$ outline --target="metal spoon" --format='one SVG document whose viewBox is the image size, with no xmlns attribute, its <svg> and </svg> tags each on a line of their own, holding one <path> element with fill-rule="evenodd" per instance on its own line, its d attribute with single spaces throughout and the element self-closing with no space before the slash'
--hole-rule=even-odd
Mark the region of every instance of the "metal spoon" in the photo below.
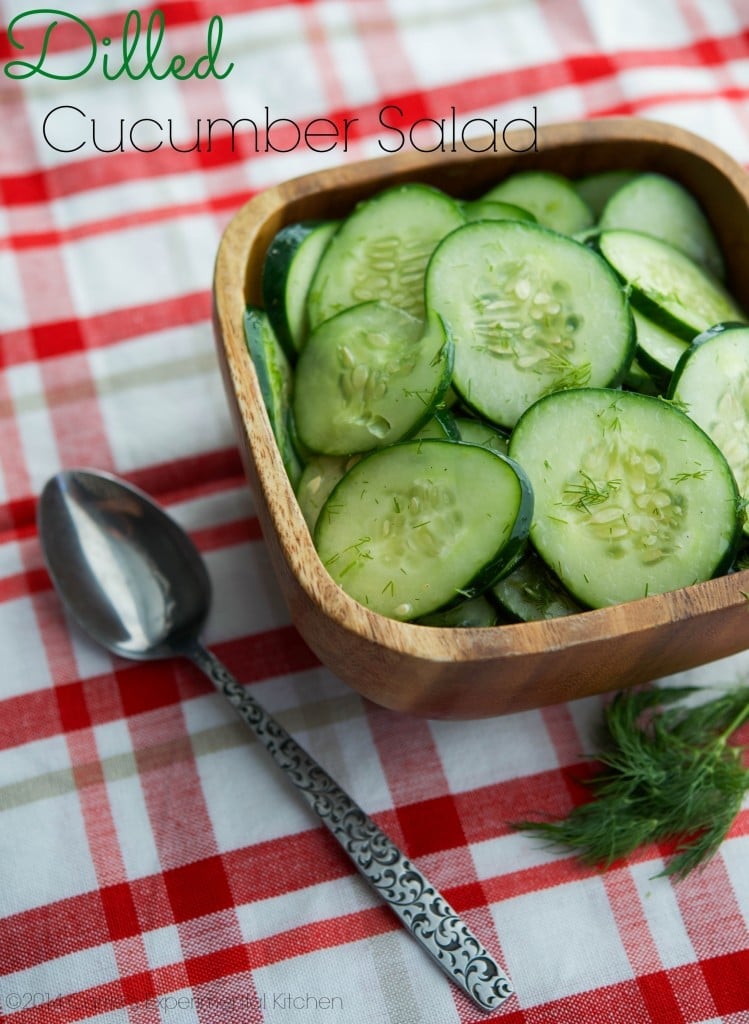
<svg viewBox="0 0 749 1024">
<path fill-rule="evenodd" d="M 76 468 L 59 473 L 47 482 L 38 505 L 39 536 L 53 584 L 77 621 L 97 643 L 118 655 L 141 660 L 183 656 L 196 664 L 223 694 L 348 854 L 358 870 L 457 986 L 485 1011 L 494 1010 L 514 992 L 507 976 L 436 889 L 346 793 L 223 666 L 197 639 L 210 605 L 210 581 L 202 559 L 187 535 L 163 510 L 140 491 L 109 474 Z"/>
</svg>

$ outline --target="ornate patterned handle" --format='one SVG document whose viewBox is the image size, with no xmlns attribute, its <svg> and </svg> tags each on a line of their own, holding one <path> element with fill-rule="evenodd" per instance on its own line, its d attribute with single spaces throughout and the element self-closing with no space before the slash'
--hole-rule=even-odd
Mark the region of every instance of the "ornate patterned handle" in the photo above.
<svg viewBox="0 0 749 1024">
<path fill-rule="evenodd" d="M 494 1010 L 513 993 L 511 982 L 463 921 L 419 870 L 415 868 L 388 837 L 261 705 L 230 674 L 212 653 L 197 645 L 185 652 L 206 674 L 268 750 L 276 763 L 288 776 L 349 856 L 359 871 L 451 979 L 484 1011 Z"/>
</svg>

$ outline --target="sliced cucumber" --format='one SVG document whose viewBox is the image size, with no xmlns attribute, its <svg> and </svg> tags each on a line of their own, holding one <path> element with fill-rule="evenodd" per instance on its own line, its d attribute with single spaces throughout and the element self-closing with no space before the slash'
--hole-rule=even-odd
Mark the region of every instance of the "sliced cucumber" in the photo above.
<svg viewBox="0 0 749 1024">
<path fill-rule="evenodd" d="M 596 608 L 680 588 L 712 577 L 730 566 L 740 534 L 737 487 L 728 464 L 716 445 L 689 417 L 664 400 L 612 389 L 583 389 L 556 393 L 539 401 L 526 412 L 512 434 L 509 454 L 525 468 L 533 487 L 536 505 L 531 537 L 538 552 L 579 602 Z"/>
<path fill-rule="evenodd" d="M 483 628 L 496 626 L 498 622 L 498 616 L 497 609 L 482 595 L 463 601 L 447 609 L 435 612 L 415 620 L 420 625 L 453 628 Z"/>
<path fill-rule="evenodd" d="M 533 621 L 559 617 L 581 612 L 582 608 L 566 590 L 559 579 L 539 556 L 531 551 L 511 573 L 493 585 L 490 592 L 504 611 L 516 621 Z"/>
<path fill-rule="evenodd" d="M 632 303 L 645 315 L 667 330 L 689 342 L 698 334 L 719 322 L 741 319 L 742 314 L 736 303 L 719 282 L 678 249 L 645 233 L 622 229 L 611 229 L 600 233 L 597 243 L 601 253 L 630 288 Z"/>
<path fill-rule="evenodd" d="M 315 327 L 340 311 L 367 301 L 383 300 L 418 317 L 424 317 L 424 274 L 429 257 L 439 241 L 452 230 L 465 222 L 458 202 L 437 189 L 421 184 L 407 184 L 388 189 L 361 203 L 344 222 L 325 250 L 313 279 L 309 294 L 308 307 L 311 326 Z"/>
<path fill-rule="evenodd" d="M 632 362 L 622 382 L 622 387 L 626 389 L 655 397 L 659 397 L 663 392 L 658 380 L 643 367 L 635 357 Z"/>
<path fill-rule="evenodd" d="M 575 181 L 574 186 L 579 195 L 588 206 L 596 220 L 600 217 L 608 201 L 618 190 L 636 177 L 638 172 L 626 169 L 613 169 L 605 171 L 594 172 Z"/>
<path fill-rule="evenodd" d="M 716 326 L 697 338 L 693 346 L 687 350 L 675 370 L 669 394 L 712 439 L 724 454 L 733 472 L 743 499 L 749 498 L 749 324 L 723 324 Z M 749 534 L 749 525 L 744 516 L 744 531 Z"/>
<path fill-rule="evenodd" d="M 585 385 L 603 386 L 620 382 L 634 352 L 634 330 L 630 309 L 616 276 L 596 252 L 564 236 L 531 223 L 504 221 L 481 221 L 457 229 L 439 244 L 428 266 L 426 281 L 427 305 L 442 316 L 455 343 L 453 386 L 465 402 L 484 418 L 510 429 L 525 409 L 542 395 L 562 388 Z"/>
<path fill-rule="evenodd" d="M 637 356 L 642 366 L 657 379 L 668 379 L 682 356 L 689 346 L 682 338 L 677 337 L 634 309 L 633 313 L 636 330 Z"/>
<path fill-rule="evenodd" d="M 253 362 L 270 425 L 281 455 L 284 466 L 293 486 L 298 482 L 301 472 L 301 463 L 291 439 L 289 425 L 292 376 L 290 364 L 272 328 L 265 312 L 255 307 L 247 307 L 244 317 L 245 338 L 249 354 Z"/>
<path fill-rule="evenodd" d="M 482 198 L 485 202 L 502 202 L 514 204 L 532 213 L 540 225 L 570 235 L 583 231 L 593 225 L 594 217 L 590 208 L 577 192 L 571 181 L 561 175 L 546 171 L 521 171 L 513 174 L 488 191 Z"/>
<path fill-rule="evenodd" d="M 300 222 L 285 226 L 274 237 L 266 253 L 261 274 L 261 284 L 264 306 L 271 324 L 289 359 L 293 361 L 305 342 L 308 331 L 307 298 L 311 282 L 323 251 L 338 226 L 338 221 Z"/>
<path fill-rule="evenodd" d="M 463 416 L 454 418 L 460 440 L 469 443 L 478 444 L 503 455 L 508 455 L 509 438 L 495 427 L 480 420 Z"/>
<path fill-rule="evenodd" d="M 438 315 L 430 315 L 427 325 L 404 311 L 376 300 L 355 306 L 322 323 L 311 335 L 296 364 L 293 406 L 296 429 L 303 444 L 314 451 L 331 455 L 345 455 L 387 445 L 414 433 L 432 417 L 450 381 L 453 349 Z"/>
<path fill-rule="evenodd" d="M 336 456 L 314 455 L 305 465 L 296 487 L 296 495 L 303 515 L 310 531 L 313 532 L 321 509 L 330 493 L 346 472 L 362 456 Z"/>
<path fill-rule="evenodd" d="M 725 269 L 720 247 L 705 214 L 693 196 L 675 180 L 658 173 L 639 174 L 616 192 L 605 206 L 600 218 L 600 229 L 624 228 L 651 234 L 679 249 L 714 276 L 722 279 Z"/>
<path fill-rule="evenodd" d="M 329 496 L 316 523 L 315 542 L 320 558 L 335 581 L 353 598 L 378 613 L 400 620 L 412 620 L 437 610 L 451 602 L 478 595 L 515 565 L 524 550 L 532 514 L 533 496 L 525 474 L 509 460 L 479 446 L 439 440 L 406 441 L 369 454 L 350 469 Z"/>
<path fill-rule="evenodd" d="M 536 221 L 535 216 L 529 211 L 511 203 L 481 199 L 463 202 L 462 208 L 466 221 L 485 220 L 508 220 Z"/>
<path fill-rule="evenodd" d="M 454 415 L 448 408 L 438 408 L 431 419 L 412 436 L 416 439 L 434 438 L 446 440 L 460 440 L 460 436 Z"/>
</svg>

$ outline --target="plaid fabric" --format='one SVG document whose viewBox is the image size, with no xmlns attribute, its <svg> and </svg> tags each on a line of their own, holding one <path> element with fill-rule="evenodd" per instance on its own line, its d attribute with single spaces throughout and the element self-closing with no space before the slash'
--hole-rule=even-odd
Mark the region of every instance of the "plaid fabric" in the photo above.
<svg viewBox="0 0 749 1024">
<path fill-rule="evenodd" d="M 0 79 L 0 636 L 0 1017 L 18 1024 L 57 1022 L 309 1022 L 417 1024 L 495 1019 L 514 1024 L 745 1024 L 749 1019 L 749 804 L 707 870 L 677 885 L 656 876 L 669 850 L 652 848 L 600 875 L 508 828 L 507 821 L 533 812 L 564 813 L 574 803 L 602 701 L 592 699 L 486 722 L 436 723 L 399 716 L 363 701 L 318 664 L 294 631 L 276 589 L 240 466 L 218 375 L 209 319 L 212 265 L 221 231 L 234 210 L 255 191 L 304 171 L 378 152 L 378 111 L 396 105 L 406 125 L 421 117 L 524 117 L 536 104 L 539 122 L 631 113 L 688 126 L 749 165 L 749 5 L 743 0 L 277 0 L 164 0 L 164 57 L 203 54 L 211 15 L 222 15 L 224 32 L 217 70 L 236 64 L 227 78 L 104 81 L 99 68 L 105 51 L 114 65 L 125 8 L 85 1 L 75 7 L 101 44 L 97 66 L 73 81 Z M 207 560 L 216 593 L 205 641 L 413 857 L 507 968 L 518 993 L 488 1019 L 453 988 L 367 888 L 331 839 L 192 665 L 125 663 L 96 648 L 66 620 L 42 564 L 34 523 L 36 498 L 47 477 L 76 463 L 115 471 L 156 495 L 191 533 Z M 351 119 L 350 143 L 322 154 L 293 145 L 293 124 L 264 127 L 266 109 L 271 120 Z M 209 152 L 190 151 L 198 118 L 258 119 L 257 153 L 248 134 L 233 153 L 225 134 Z M 39 61 L 50 13 L 15 23 L 22 51 L 0 36 L 0 61 Z M 67 20 L 50 44 L 49 69 L 83 68 L 88 57 L 81 27 Z M 740 656 L 688 674 L 689 681 L 707 685 L 745 677 L 748 658 Z M 3 25 L 28 10 L 16 0 L 0 0 Z M 130 125 L 146 116 L 163 124 L 138 127 L 140 152 L 128 144 Z M 126 149 L 116 151 L 123 119 Z"/>
</svg>

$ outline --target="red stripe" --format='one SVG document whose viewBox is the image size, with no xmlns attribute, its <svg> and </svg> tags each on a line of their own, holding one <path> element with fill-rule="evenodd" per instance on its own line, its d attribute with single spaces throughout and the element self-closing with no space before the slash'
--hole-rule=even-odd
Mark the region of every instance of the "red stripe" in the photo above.
<svg viewBox="0 0 749 1024">
<path fill-rule="evenodd" d="M 320 21 L 318 4 L 310 3 L 302 7 L 301 14 L 304 23 L 308 46 L 312 54 L 325 96 L 325 107 L 330 110 L 342 109 L 346 103 L 346 94 L 338 72 L 335 57 L 328 44 L 327 31 Z"/>
<path fill-rule="evenodd" d="M 262 537 L 259 520 L 255 517 L 218 524 L 191 532 L 191 538 L 199 549 L 203 552 L 213 551 L 238 545 L 243 543 L 260 541 Z"/>
<path fill-rule="evenodd" d="M 244 486 L 245 482 L 241 460 L 237 448 L 232 447 L 198 454 L 164 463 L 156 463 L 128 472 L 126 479 L 166 505 L 179 503 L 221 493 L 229 487 Z"/>
<path fill-rule="evenodd" d="M 43 391 L 48 394 L 53 393 L 58 389 L 76 391 L 76 403 L 47 402 L 47 413 L 55 439 L 57 453 L 62 465 L 79 465 L 85 462 L 107 468 L 114 464 L 109 442 L 109 435 L 103 417 L 102 406 L 93 377 L 93 370 L 86 353 L 77 353 L 63 360 L 46 360 L 40 364 L 40 374 Z"/>
<path fill-rule="evenodd" d="M 210 292 L 200 291 L 127 308 L 125 316 L 122 310 L 113 310 L 86 318 L 39 323 L 28 328 L 6 332 L 3 339 L 0 368 L 27 362 L 31 360 L 40 362 L 83 349 L 98 348 L 150 333 L 211 320 Z M 31 303 L 29 310 L 44 314 L 44 304 Z"/>
<path fill-rule="evenodd" d="M 236 448 L 232 447 L 189 456 L 164 463 L 156 463 L 128 472 L 123 478 L 153 496 L 157 496 L 163 504 L 169 505 L 205 497 L 225 491 L 229 487 L 243 487 L 245 483 L 240 456 Z M 26 496 L 0 506 L 0 542 L 4 531 L 11 535 L 10 539 L 18 540 L 36 534 L 36 513 L 37 497 Z"/>
<path fill-rule="evenodd" d="M 738 903 L 725 862 L 717 855 L 703 867 L 697 879 L 692 874 L 679 883 L 675 890 L 676 898 L 685 928 L 697 956 L 701 960 L 744 949 L 747 945 L 747 921 Z M 715 922 L 715 927 L 705 928 L 705 920 Z"/>
<path fill-rule="evenodd" d="M 215 525 L 192 531 L 190 535 L 197 548 L 203 553 L 251 542 L 256 542 L 262 539 L 259 522 L 256 517 L 252 517 Z M 35 568 L 0 579 L 0 603 L 52 589 L 52 583 L 46 568 Z"/>
<path fill-rule="evenodd" d="M 130 907 L 134 907 L 141 930 L 150 931 L 170 924 L 174 913 L 183 920 L 211 909 L 218 898 L 207 891 L 191 897 L 189 881 L 216 870 L 214 854 L 205 869 L 199 861 L 191 865 L 112 886 L 104 886 L 101 892 L 82 894 L 0 920 L 0 943 L 8 973 L 25 970 L 45 960 L 45 936 L 55 934 L 60 956 L 107 942 L 110 930 L 107 921 L 119 905 L 127 910 L 118 927 L 125 933 L 135 925 Z M 234 905 L 245 905 L 270 899 L 353 874 L 353 866 L 334 839 L 323 827 L 270 840 L 219 855 L 223 866 L 221 877 L 228 880 Z M 461 912 L 599 874 L 593 869 L 578 869 L 570 859 L 483 881 L 480 886 L 469 883 L 442 887 L 446 898 Z M 739 966 L 738 979 L 748 980 L 745 950 L 706 960 L 713 968 L 695 974 L 691 965 L 666 971 L 647 972 L 644 977 L 678 979 L 684 970 L 693 976 L 690 986 L 694 992 L 697 978 L 707 978 L 711 987 L 718 986 L 724 973 Z M 378 823 L 392 836 L 395 832 L 395 811 L 376 815 Z M 662 981 L 655 980 L 643 995 L 662 989 Z M 84 932 L 77 926 L 80 920 L 88 922 Z M 220 904 L 226 900 L 223 880 L 219 887 L 224 894 Z"/>
<path fill-rule="evenodd" d="M 7 539 L 22 540 L 35 534 L 36 498 L 27 496 L 13 499 L 0 506 L 0 543 Z M 9 436 L 17 436 L 15 420 L 2 418 L 0 422 L 0 438 L 6 430 Z M 9 538 L 4 537 L 3 534 L 10 534 Z"/>
<path fill-rule="evenodd" d="M 671 1024 L 687 1020 L 683 1013 L 680 1003 L 675 994 L 674 983 L 668 972 L 662 970 L 656 973 L 644 974 L 637 978 L 637 983 L 650 1020 L 654 1022 L 667 1021 Z"/>
<path fill-rule="evenodd" d="M 603 882 L 609 903 L 616 922 L 620 939 L 636 976 L 660 972 L 663 966 L 659 952 L 650 930 L 649 923 L 644 911 L 638 891 L 630 870 L 607 871 L 603 876 Z M 654 1016 L 655 1020 L 672 1018 Z"/>
<path fill-rule="evenodd" d="M 48 246 L 59 246 L 101 235 L 118 232 L 134 227 L 140 228 L 145 226 L 206 213 L 231 215 L 255 193 L 245 189 L 240 192 L 233 192 L 190 203 L 168 204 L 155 208 L 117 214 L 107 218 L 90 221 L 67 228 L 42 230 L 12 234 L 0 239 L 0 252 L 4 249 L 20 251 Z"/>
<path fill-rule="evenodd" d="M 17 537 L 16 530 L 26 521 L 33 521 L 35 506 L 33 500 L 25 497 L 31 493 L 30 477 L 25 463 L 23 441 L 16 418 L 0 417 L 0 471 L 8 498 L 5 507 L 5 512 L 0 511 L 0 531 L 9 531 Z M 0 373 L 0 405 L 13 407 L 8 377 Z"/>
<path fill-rule="evenodd" d="M 243 989 L 246 999 L 241 1008 L 241 1021 L 263 1020 L 262 1015 L 256 1016 L 261 1004 L 248 972 L 312 952 L 356 942 L 400 927 L 394 916 L 383 906 L 291 929 L 271 937 L 246 944 L 239 942 L 202 955 L 185 956 L 184 964 L 155 969 L 54 999 L 37 1007 L 12 1015 L 17 1024 L 59 1024 L 60 1020 L 77 1020 L 85 1016 L 118 1010 L 128 1005 L 128 992 L 150 992 L 149 978 L 152 986 L 151 1020 L 158 1011 L 157 998 L 191 985 L 196 1005 L 200 1006 L 200 986 L 214 985 L 204 993 L 204 1013 L 219 1002 L 215 996 L 215 982 L 239 974 L 246 974 Z M 225 1007 L 220 1020 L 228 1020 Z M 201 1020 L 210 1019 L 201 1014 Z"/>
<path fill-rule="evenodd" d="M 55 735 L 62 731 L 61 714 L 73 730 L 89 723 L 99 725 L 120 719 L 123 712 L 119 694 L 123 695 L 127 706 L 135 716 L 146 706 L 151 709 L 173 707 L 177 702 L 210 693 L 210 687 L 198 670 L 185 662 L 161 663 L 158 674 L 146 663 L 131 664 L 123 662 L 113 675 L 118 685 L 112 686 L 112 676 L 95 676 L 85 680 L 60 683 L 55 687 L 56 700 L 51 704 L 49 691 L 41 690 L 8 698 L 0 703 L 0 751 Z M 307 670 L 320 664 L 293 627 L 289 626 L 215 645 L 215 651 L 237 678 L 246 683 Z M 56 616 L 61 616 L 60 609 L 55 607 Z"/>
<path fill-rule="evenodd" d="M 144 38 L 149 16 L 154 10 L 161 9 L 165 16 L 165 36 L 175 27 L 207 24 L 203 5 L 197 0 L 163 0 L 163 2 L 138 7 L 142 22 L 141 32 Z M 18 24 L 13 33 L 23 47 L 22 52 L 11 46 L 6 27 L 0 35 L 0 58 L 4 62 L 15 59 L 32 60 L 41 55 L 45 35 L 53 18 L 30 25 Z M 53 32 L 50 43 L 50 53 L 59 54 L 69 50 L 81 49 L 89 46 L 88 36 L 81 27 L 58 18 L 60 24 Z M 122 13 L 88 17 L 84 20 L 97 40 L 107 36 L 117 41 L 122 37 L 125 17 L 124 8 Z M 222 0 L 220 13 L 222 18 L 249 13 L 254 10 L 263 10 L 288 4 L 288 0 Z M 225 25 L 225 37 L 230 27 Z"/>
<path fill-rule="evenodd" d="M 701 963 L 703 973 L 710 989 L 718 1014 L 734 1014 L 749 1010 L 749 950 L 741 949 L 732 953 L 708 959 Z"/>
<path fill-rule="evenodd" d="M 615 52 L 609 55 L 580 54 L 543 65 L 534 65 L 445 85 L 422 91 L 394 88 L 390 79 L 380 102 L 363 105 L 355 111 L 359 121 L 352 130 L 353 139 L 368 135 L 382 135 L 383 129 L 377 118 L 384 105 L 394 103 L 403 108 L 405 125 L 422 116 L 444 117 L 455 106 L 459 114 L 532 95 L 544 94 L 569 85 L 571 80 L 579 85 L 611 79 L 623 71 L 658 66 L 721 67 L 724 60 L 741 60 L 745 56 L 749 30 L 720 40 L 721 55 L 716 54 L 715 39 L 702 39 L 680 47 Z M 185 154 L 163 148 L 151 154 L 128 152 L 86 158 L 56 167 L 50 180 L 37 172 L 0 177 L 0 193 L 8 206 L 46 200 L 48 196 L 56 198 L 143 177 L 148 179 L 185 170 Z M 197 154 L 204 169 L 221 167 L 243 158 L 264 158 L 267 139 L 262 130 L 258 137 L 258 153 L 243 136 L 233 152 L 228 138 L 218 142 L 213 152 Z M 340 124 L 351 111 L 335 110 L 327 116 Z M 727 90 L 724 96 L 740 98 L 747 96 L 746 89 Z M 291 136 L 278 132 L 278 146 L 287 145 Z M 674 98 L 691 99 L 695 94 L 675 93 Z M 302 128 L 310 120 L 297 119 Z M 265 113 L 253 112 L 262 121 Z M 650 102 L 646 97 L 634 102 Z"/>
<path fill-rule="evenodd" d="M 639 61 L 649 57 L 652 62 L 670 58 L 679 62 L 690 60 L 707 66 L 745 58 L 745 46 L 749 38 L 749 29 L 743 27 L 738 33 L 723 37 L 705 35 L 681 47 L 625 51 L 611 55 L 584 54 L 572 59 Z M 351 4 L 361 36 L 368 48 L 374 72 L 381 77 L 380 92 L 385 93 L 393 81 L 387 77 L 394 64 L 408 65 L 406 52 L 400 45 L 394 55 L 392 45 L 399 42 L 400 36 L 385 4 L 376 0 L 360 1 Z M 140 6 L 143 38 L 150 14 L 157 9 L 164 10 L 166 35 L 172 28 L 190 26 L 198 30 L 207 29 L 208 20 L 200 4 L 182 0 L 167 0 L 163 3 Z M 31 25 L 18 24 L 13 32 L 24 49 L 19 51 L 10 45 L 7 29 L 0 34 L 0 59 L 4 61 L 16 59 L 31 60 L 40 56 L 50 20 Z M 88 46 L 88 39 L 82 28 L 61 19 L 50 40 L 50 53 L 58 54 L 80 50 Z M 231 16 L 285 5 L 288 0 L 223 0 L 220 13 L 225 22 L 225 39 L 232 34 Z M 116 41 L 122 36 L 125 14 L 86 17 L 86 22 L 98 41 L 106 35 Z M 596 41 L 590 38 L 587 18 L 582 21 L 578 18 L 576 24 L 583 27 L 586 45 L 594 46 Z M 703 31 L 706 27 L 693 16 L 691 26 Z M 569 42 L 580 46 L 580 34 L 574 34 Z M 413 74 L 409 68 L 399 72 L 413 81 Z M 686 9 L 680 13 L 688 20 L 690 12 Z M 565 21 L 569 21 L 570 11 L 565 11 Z M 549 16 L 548 23 L 559 19 Z"/>
<path fill-rule="evenodd" d="M 647 110 L 665 105 L 686 102 L 715 101 L 719 99 L 725 100 L 735 103 L 742 102 L 749 97 L 749 89 L 736 87 L 719 91 L 714 89 L 689 92 L 649 93 L 645 96 L 624 101 L 612 105 L 608 103 L 597 107 L 589 112 L 590 117 L 614 117 L 642 115 Z"/>
<path fill-rule="evenodd" d="M 0 603 L 10 601 L 49 589 L 51 585 L 46 569 L 38 569 L 16 574 L 0 579 Z"/>
<path fill-rule="evenodd" d="M 395 828 L 384 826 L 395 842 L 411 856 L 422 858 L 422 866 L 432 882 L 450 902 L 458 878 L 463 901 L 472 897 L 477 899 L 468 923 L 502 961 L 502 950 L 488 904 L 485 900 L 483 882 L 478 881 L 475 865 L 468 846 L 468 832 L 475 817 L 468 805 L 470 794 L 451 794 L 432 729 L 427 721 L 394 715 L 367 702 L 367 719 L 395 807 Z M 468 1001 L 453 993 L 461 1020 L 472 1019 L 472 1009 Z M 444 849 L 451 849 L 450 858 L 442 856 Z M 495 816 L 494 823 L 501 819 Z"/>
<path fill-rule="evenodd" d="M 387 0 L 356 0 L 349 5 L 359 38 L 368 57 L 378 93 L 383 96 L 396 93 L 412 92 L 418 84 L 416 76 L 410 62 L 408 51 L 403 43 L 401 34 L 394 20 Z"/>
<path fill-rule="evenodd" d="M 234 905 L 229 875 L 219 849 L 195 757 L 187 757 L 179 761 L 160 762 L 140 771 L 139 778 L 154 844 L 162 870 L 162 881 L 170 905 L 171 917 L 177 928 L 189 983 L 197 996 L 201 995 L 201 987 L 215 978 L 238 973 L 244 974 L 247 993 L 254 993 L 254 983 L 248 972 L 248 962 Z M 139 751 L 164 743 L 190 742 L 181 703 L 152 714 L 137 714 L 127 719 L 134 750 Z M 211 937 L 208 945 L 204 927 L 191 927 L 190 920 L 209 916 L 211 920 Z M 220 1019 L 210 1009 L 205 1017 L 207 1022 Z M 205 969 L 208 962 L 215 966 L 215 974 Z M 207 948 L 217 951 L 204 955 Z"/>
<path fill-rule="evenodd" d="M 297 927 L 254 942 L 240 943 L 198 956 L 186 957 L 184 963 L 127 976 L 124 987 L 120 980 L 91 988 L 14 1015 L 19 1024 L 54 1024 L 61 1019 L 73 1020 L 85 1015 L 120 1009 L 128 1004 L 128 994 L 147 992 L 152 999 L 184 988 L 184 972 L 191 985 L 205 985 L 236 974 L 242 974 L 324 949 L 336 948 L 391 931 L 399 927 L 393 915 L 383 906 Z M 746 982 L 746 956 L 735 954 L 698 965 L 689 965 L 642 978 L 596 988 L 518 1011 L 512 1004 L 501 1012 L 501 1019 L 516 1024 L 557 1024 L 561 1021 L 649 1021 L 673 1024 L 696 1024 L 706 1018 L 700 1006 L 691 1001 L 696 977 L 701 971 L 715 978 L 716 984 L 724 986 L 720 1000 L 724 1013 L 740 1013 L 747 1008 L 746 995 L 739 991 L 736 980 Z M 665 995 L 664 978 L 673 990 L 681 990 L 681 1005 L 677 1006 Z M 256 994 L 253 1003 L 260 1004 Z M 659 1015 L 650 1015 L 654 1008 Z"/>
<path fill-rule="evenodd" d="M 715 63 L 717 70 L 717 76 L 721 92 L 726 89 L 730 90 L 736 87 L 735 77 L 731 64 L 733 49 L 731 44 L 718 37 L 704 39 L 702 43 L 704 59 L 706 63 Z M 684 12 L 685 21 L 691 34 L 699 36 L 706 34 L 709 27 L 697 6 L 689 5 Z M 749 131 L 749 113 L 744 104 L 738 104 L 735 111 L 736 116 L 745 131 Z M 749 28 L 744 32 L 745 42 L 749 42 Z M 742 57 L 746 58 L 747 48 L 745 44 Z"/>
<path fill-rule="evenodd" d="M 141 227 L 207 212 L 221 215 L 220 230 L 230 216 L 255 194 L 255 190 L 244 188 L 240 191 L 214 196 L 207 200 L 159 207 L 87 222 L 67 228 L 57 229 L 41 228 L 31 232 L 12 232 L 0 240 L 0 250 L 22 251 L 65 244 L 134 227 Z M 588 117 L 632 116 L 662 105 L 696 101 L 710 101 L 719 98 L 738 104 L 737 111 L 743 110 L 741 105 L 749 96 L 749 89 L 738 85 L 718 89 L 649 93 L 641 97 L 622 98 L 613 103 L 608 96 L 605 104 L 596 103 L 588 107 Z M 409 125 L 420 118 L 431 116 L 438 119 L 446 115 L 447 109 L 425 99 L 423 94 L 396 97 L 393 101 L 404 113 L 385 115 L 388 124 L 393 123 L 407 131 Z M 374 124 L 379 109 L 362 108 L 355 113 L 360 121 L 370 121 L 369 131 L 365 132 L 355 125 L 349 129 L 349 140 L 357 141 L 368 135 L 376 135 L 387 149 L 399 145 L 399 138 Z M 34 194 L 27 195 L 25 179 L 21 179 L 17 193 L 14 185 L 8 185 L 9 193 L 8 204 L 24 205 L 35 201 L 46 202 L 45 192 L 33 175 L 30 186 Z M 62 353 L 70 349 L 71 341 L 65 339 L 65 331 L 69 334 L 77 329 L 75 324 L 60 324 L 61 334 L 57 341 Z M 331 119 L 342 126 L 345 118 L 351 119 L 355 114 L 348 108 L 331 115 Z M 236 158 L 225 141 L 213 153 L 226 150 L 221 162 L 235 162 Z M 16 331 L 8 338 L 17 346 L 24 344 L 23 331 Z M 470 110 L 460 106 L 457 117 L 466 117 Z M 78 175 L 70 177 L 74 192 L 79 179 Z M 157 177 L 156 168 L 149 168 L 147 177 Z M 486 99 L 487 105 L 497 101 L 496 95 Z M 113 179 L 106 183 L 112 187 L 118 183 Z M 612 75 L 611 93 L 615 79 Z"/>
<path fill-rule="evenodd" d="M 636 981 L 632 980 L 589 990 L 526 1009 L 526 1024 L 558 1024 L 581 1021 L 609 1022 L 616 1024 L 650 1024 L 647 1009 Z M 673 1021 L 668 1020 L 668 1024 L 680 1024 L 681 1018 L 677 1018 Z M 666 1024 L 662 1019 L 651 1024 Z"/>
</svg>

